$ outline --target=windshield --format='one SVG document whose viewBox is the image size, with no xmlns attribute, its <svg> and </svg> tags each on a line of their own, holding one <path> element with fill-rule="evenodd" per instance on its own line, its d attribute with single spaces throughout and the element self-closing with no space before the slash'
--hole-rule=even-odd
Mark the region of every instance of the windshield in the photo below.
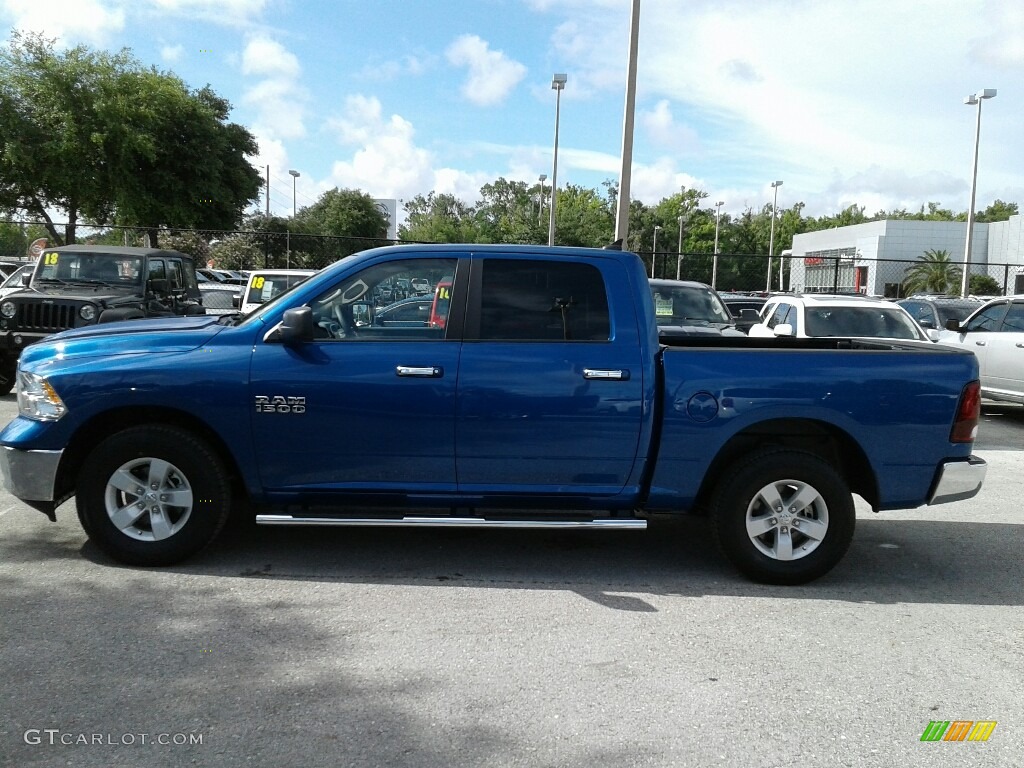
<svg viewBox="0 0 1024 768">
<path fill-rule="evenodd" d="M 714 323 L 719 324 L 730 324 L 734 319 L 718 297 L 710 288 L 698 286 L 653 286 L 652 291 L 655 307 L 656 321 L 658 325 L 685 325 Z"/>
<path fill-rule="evenodd" d="M 806 311 L 806 335 L 812 337 L 872 337 L 917 340 L 922 338 L 915 323 L 905 311 L 895 308 L 871 307 L 808 307 Z"/>
<path fill-rule="evenodd" d="M 103 283 L 111 285 L 136 286 L 141 283 L 142 257 L 135 256 L 96 252 L 51 251 L 41 254 L 36 280 L 49 280 L 70 283 Z"/>
<path fill-rule="evenodd" d="M 259 304 L 264 304 L 284 292 L 307 279 L 310 275 L 299 273 L 291 273 L 287 274 L 255 274 L 251 276 L 247 287 L 244 301 L 244 305 Z"/>
</svg>

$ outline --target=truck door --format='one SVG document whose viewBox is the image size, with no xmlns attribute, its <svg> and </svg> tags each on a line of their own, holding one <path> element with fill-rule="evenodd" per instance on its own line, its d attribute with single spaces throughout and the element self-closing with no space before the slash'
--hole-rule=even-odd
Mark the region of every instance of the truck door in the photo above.
<svg viewBox="0 0 1024 768">
<path fill-rule="evenodd" d="M 504 255 L 474 255 L 463 348 L 460 364 L 456 436 L 459 489 L 462 493 L 558 494 L 605 495 L 622 491 L 636 460 L 642 420 L 643 366 L 628 276 L 619 262 L 610 260 L 601 268 L 578 259 Z M 622 293 L 616 306 L 630 309 L 612 313 L 606 284 Z"/>
<path fill-rule="evenodd" d="M 429 273 L 433 279 L 456 274 L 456 258 L 399 258 L 377 263 L 340 280 L 311 301 L 316 340 L 296 347 L 259 340 L 254 349 L 251 372 L 252 426 L 262 483 L 270 492 L 298 489 L 336 493 L 451 493 L 455 491 L 454 417 L 460 343 L 446 339 L 446 332 L 457 335 L 460 323 L 448 323 L 448 328 L 414 327 L 381 327 L 372 323 L 374 289 L 391 278 Z"/>
</svg>

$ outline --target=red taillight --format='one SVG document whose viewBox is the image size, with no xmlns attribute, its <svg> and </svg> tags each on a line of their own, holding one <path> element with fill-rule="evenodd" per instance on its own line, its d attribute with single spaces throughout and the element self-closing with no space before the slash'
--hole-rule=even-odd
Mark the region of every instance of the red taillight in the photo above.
<svg viewBox="0 0 1024 768">
<path fill-rule="evenodd" d="M 974 441 L 980 417 L 981 400 L 980 387 L 980 382 L 976 380 L 966 384 L 960 397 L 955 421 L 950 434 L 950 441 L 956 443 L 969 443 Z"/>
</svg>

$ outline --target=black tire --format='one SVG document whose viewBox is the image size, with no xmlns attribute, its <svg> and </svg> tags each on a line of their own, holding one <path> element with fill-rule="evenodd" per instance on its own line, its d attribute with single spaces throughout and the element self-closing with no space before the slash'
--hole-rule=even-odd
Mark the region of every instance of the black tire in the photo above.
<svg viewBox="0 0 1024 768">
<path fill-rule="evenodd" d="M 743 466 L 720 481 L 712 497 L 711 507 L 714 531 L 722 552 L 738 570 L 754 581 L 771 584 L 794 585 L 809 582 L 827 573 L 843 558 L 853 538 L 856 518 L 852 495 L 845 481 L 833 467 L 817 455 L 797 450 L 771 449 L 742 458 Z M 766 505 L 766 497 L 775 501 L 774 509 Z"/>
<path fill-rule="evenodd" d="M 159 566 L 174 564 L 195 554 L 212 542 L 224 525 L 231 507 L 231 493 L 226 471 L 218 456 L 205 442 L 185 430 L 165 425 L 148 425 L 126 429 L 105 439 L 92 451 L 83 464 L 76 487 L 76 502 L 80 520 L 88 536 L 99 548 L 118 561 L 132 565 Z"/>
</svg>

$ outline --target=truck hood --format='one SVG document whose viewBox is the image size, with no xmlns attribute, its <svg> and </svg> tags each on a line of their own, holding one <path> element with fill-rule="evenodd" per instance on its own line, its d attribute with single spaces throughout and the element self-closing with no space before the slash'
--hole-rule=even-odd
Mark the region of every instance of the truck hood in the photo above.
<svg viewBox="0 0 1024 768">
<path fill-rule="evenodd" d="M 25 348 L 20 359 L 25 364 L 48 359 L 57 356 L 61 358 L 183 352 L 197 348 L 207 343 L 227 326 L 218 324 L 218 316 L 205 316 L 161 318 L 107 323 L 58 333 Z"/>
</svg>

